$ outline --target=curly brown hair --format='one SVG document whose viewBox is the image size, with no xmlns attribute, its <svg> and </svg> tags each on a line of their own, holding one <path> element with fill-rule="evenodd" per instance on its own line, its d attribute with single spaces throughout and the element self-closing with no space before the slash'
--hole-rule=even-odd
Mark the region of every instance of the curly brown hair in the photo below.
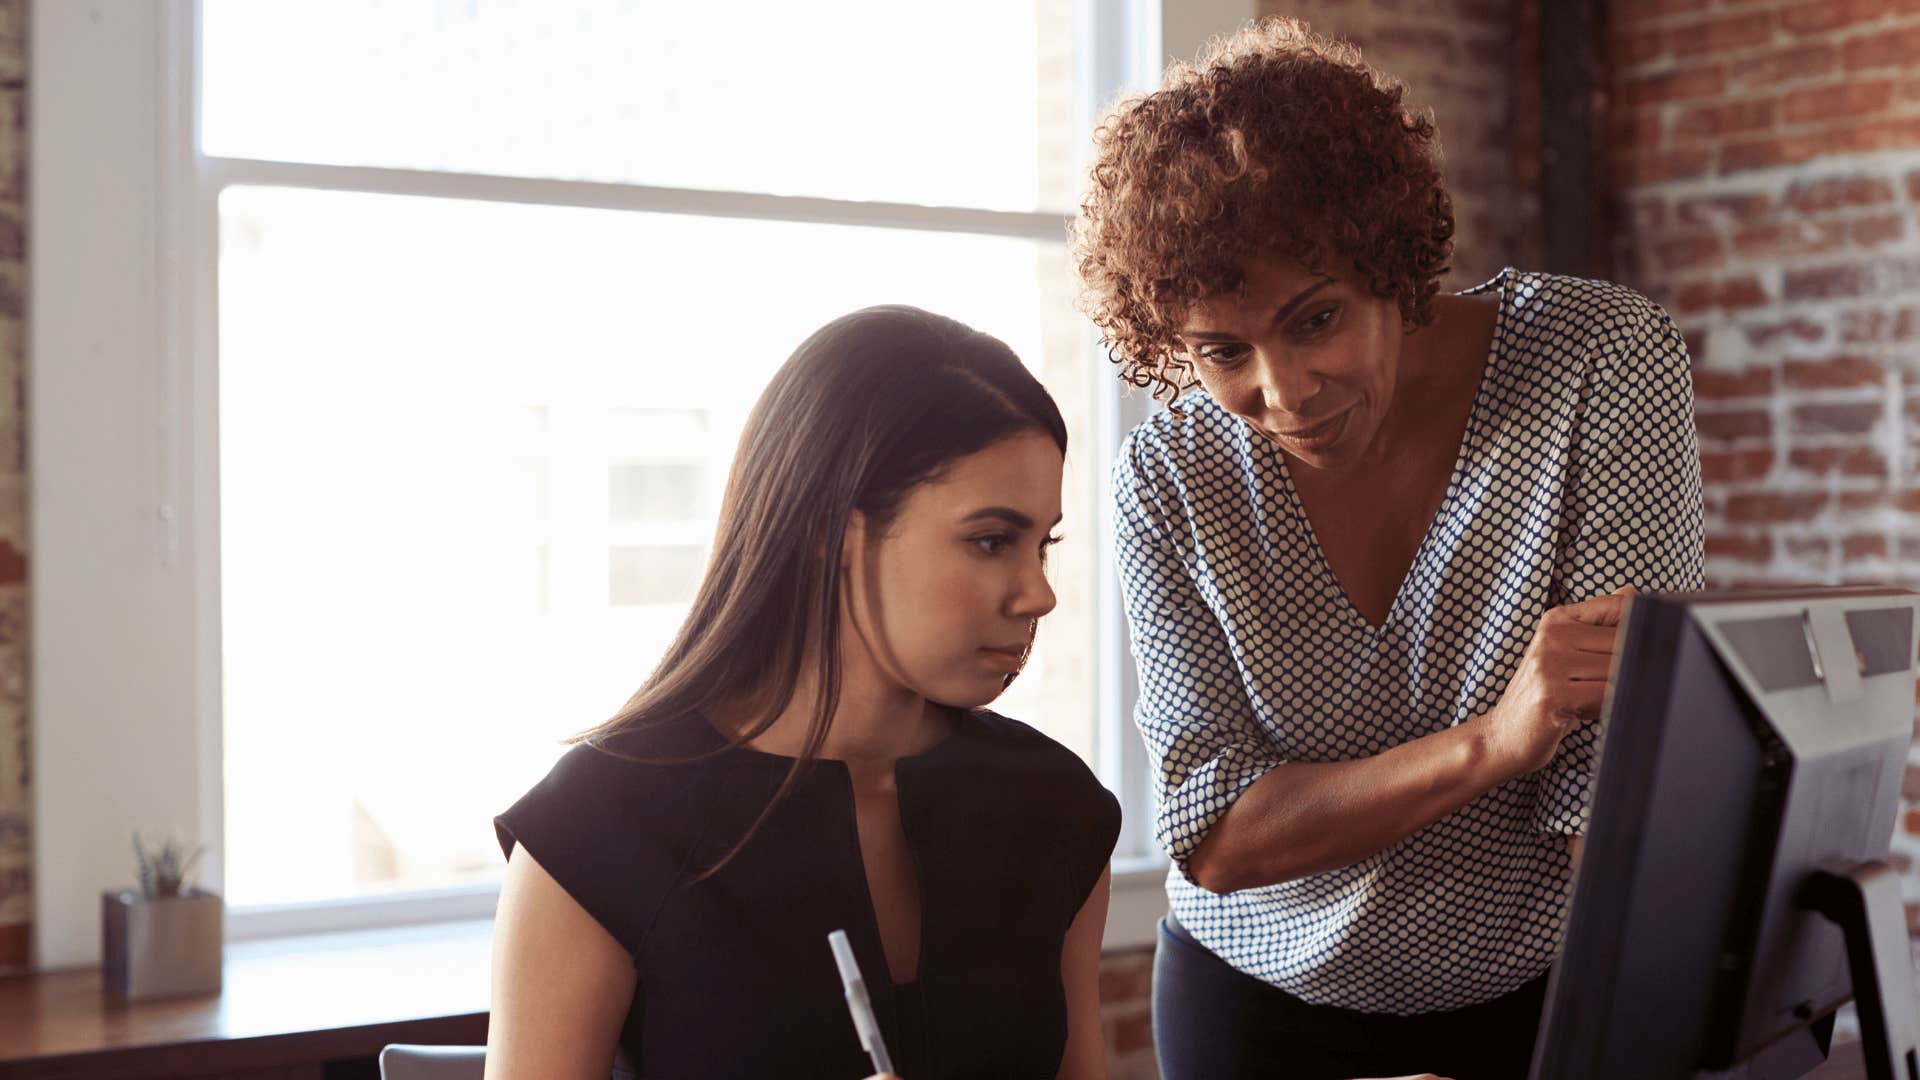
<svg viewBox="0 0 1920 1080">
<path fill-rule="evenodd" d="M 1123 379 L 1169 400 L 1192 383 L 1192 369 L 1174 333 L 1196 301 L 1242 286 L 1242 269 L 1250 256 L 1288 255 L 1315 271 L 1350 270 L 1380 298 L 1396 300 L 1408 329 L 1431 323 L 1433 299 L 1452 253 L 1453 210 L 1442 180 L 1434 121 L 1404 106 L 1405 87 L 1362 63 L 1357 47 L 1315 34 L 1301 21 L 1274 17 L 1212 42 L 1193 64 L 1174 63 L 1158 90 L 1118 101 L 1097 126 L 1088 188 L 1072 231 L 1072 255 L 1082 285 L 1080 308 L 1094 320 Z"/>
</svg>

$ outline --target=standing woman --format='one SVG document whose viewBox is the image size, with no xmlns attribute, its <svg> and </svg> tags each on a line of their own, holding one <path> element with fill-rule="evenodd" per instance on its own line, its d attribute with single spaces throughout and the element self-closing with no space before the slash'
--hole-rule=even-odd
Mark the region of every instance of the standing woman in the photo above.
<svg viewBox="0 0 1920 1080">
<path fill-rule="evenodd" d="M 871 1071 L 843 999 L 828 933 L 847 931 L 896 1066 L 905 1079 L 1105 1076 L 1097 982 L 1118 805 L 1073 753 L 1022 723 L 985 711 L 1023 664 L 1037 621 L 1055 606 L 1044 563 L 1060 516 L 1065 427 L 1052 399 L 1002 342 L 912 307 L 870 308 L 834 321 L 805 341 L 774 377 L 749 416 L 729 480 L 711 560 L 683 627 L 654 672 L 619 716 L 586 734 L 539 784 L 495 822 L 508 862 L 496 923 L 487 1077 L 606 1080 L 618 1048 L 639 1078 L 859 1078 Z"/>
<path fill-rule="evenodd" d="M 1454 231 L 1432 122 L 1403 105 L 1403 88 L 1298 22 L 1273 19 L 1221 42 L 1193 65 L 1175 65 L 1157 91 L 1119 103 L 1103 121 L 1074 243 L 1084 300 L 1127 380 L 1179 401 L 1132 432 L 1114 469 L 1119 558 L 1141 688 L 1136 718 L 1156 766 L 1158 839 L 1174 861 L 1155 971 L 1154 1034 L 1169 1080 L 1247 1076 L 1327 1078 L 1429 1069 L 1463 1080 L 1525 1076 L 1548 969 L 1560 944 L 1574 848 L 1586 822 L 1599 710 L 1625 591 L 1699 589 L 1703 570 L 1701 499 L 1686 348 L 1666 314 L 1619 285 L 1508 269 L 1462 294 L 1438 294 Z"/>
</svg>

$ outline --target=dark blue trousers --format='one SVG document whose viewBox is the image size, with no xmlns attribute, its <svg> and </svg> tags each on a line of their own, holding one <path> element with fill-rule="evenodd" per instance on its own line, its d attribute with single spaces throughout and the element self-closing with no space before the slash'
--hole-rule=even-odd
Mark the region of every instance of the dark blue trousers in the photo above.
<svg viewBox="0 0 1920 1080">
<path fill-rule="evenodd" d="M 1429 1072 L 1455 1080 L 1526 1080 L 1544 999 L 1545 975 L 1496 1000 L 1456 1010 L 1411 1016 L 1374 1014 L 1306 1003 L 1236 969 L 1198 943 L 1169 915 L 1160 926 L 1153 978 L 1153 1029 L 1162 1080 L 1232 1080 L 1236 1078 L 1273 1078 L 1277 1080 L 1350 1080 L 1357 1077 L 1393 1077 Z"/>
</svg>

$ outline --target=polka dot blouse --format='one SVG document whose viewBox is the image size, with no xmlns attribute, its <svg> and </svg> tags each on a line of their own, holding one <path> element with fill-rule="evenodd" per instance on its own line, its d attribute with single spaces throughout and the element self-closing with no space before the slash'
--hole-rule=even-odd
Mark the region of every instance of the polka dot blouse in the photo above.
<svg viewBox="0 0 1920 1080">
<path fill-rule="evenodd" d="M 1174 915 L 1195 938 L 1236 968 L 1311 1003 L 1400 1015 L 1453 1009 L 1494 999 L 1545 972 L 1558 949 L 1571 878 L 1565 836 L 1584 831 L 1598 732 L 1592 723 L 1575 729 L 1547 768 L 1499 787 L 1414 835 L 1350 867 L 1221 896 L 1200 889 L 1187 874 L 1187 858 L 1245 788 L 1278 763 L 1363 759 L 1482 714 L 1499 700 L 1545 610 L 1631 585 L 1648 592 L 1700 589 L 1703 575 L 1702 504 L 1688 359 L 1682 338 L 1659 306 L 1616 284 L 1508 270 L 1468 292 L 1499 295 L 1493 344 L 1446 493 L 1382 626 L 1372 627 L 1352 605 L 1322 558 L 1280 453 L 1202 393 L 1147 421 L 1129 435 L 1113 470 L 1119 563 L 1141 688 L 1135 718 L 1152 757 L 1157 838 L 1174 862 L 1167 888 Z"/>
</svg>

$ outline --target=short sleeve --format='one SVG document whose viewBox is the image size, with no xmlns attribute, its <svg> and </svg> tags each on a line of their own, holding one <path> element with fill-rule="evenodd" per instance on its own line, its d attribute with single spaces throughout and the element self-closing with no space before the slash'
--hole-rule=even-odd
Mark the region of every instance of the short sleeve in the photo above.
<svg viewBox="0 0 1920 1080">
<path fill-rule="evenodd" d="M 1082 777 L 1077 787 L 1083 792 L 1076 800 L 1076 811 L 1073 816 L 1070 898 L 1076 915 L 1109 865 L 1121 829 L 1122 815 L 1118 800 L 1076 759 Z"/>
<path fill-rule="evenodd" d="M 586 743 L 568 749 L 543 779 L 493 821 L 503 854 L 510 856 L 516 843 L 525 849 L 569 895 L 634 956 L 638 956 L 652 917 L 679 875 L 675 824 L 669 811 L 677 800 L 666 787 L 661 768 L 630 762 Z"/>
<path fill-rule="evenodd" d="M 1116 555 L 1139 682 L 1135 719 L 1150 756 L 1155 798 L 1155 838 L 1184 877 L 1195 884 L 1187 863 L 1194 851 L 1249 785 L 1283 760 L 1258 725 L 1226 633 L 1201 595 L 1183 552 L 1192 541 L 1177 524 L 1180 494 L 1140 428 L 1130 436 L 1116 461 L 1110 484 L 1116 519 Z"/>
<path fill-rule="evenodd" d="M 1593 366 L 1574 437 L 1564 507 L 1555 589 L 1548 601 L 1555 606 L 1603 595 L 1630 585 L 1642 592 L 1693 591 L 1704 585 L 1704 537 L 1701 480 L 1688 354 L 1683 339 L 1665 312 L 1643 300 L 1649 310 L 1636 329 L 1614 333 L 1604 324 L 1593 345 Z M 1542 773 L 1536 824 L 1544 832 L 1584 834 L 1601 733 L 1598 723 L 1583 725 L 1567 736 L 1552 762 Z"/>
</svg>

